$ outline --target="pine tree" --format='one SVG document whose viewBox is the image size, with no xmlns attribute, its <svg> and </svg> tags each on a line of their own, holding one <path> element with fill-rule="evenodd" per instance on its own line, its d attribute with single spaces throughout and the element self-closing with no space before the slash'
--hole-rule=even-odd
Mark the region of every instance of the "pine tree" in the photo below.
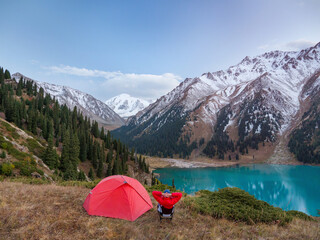
<svg viewBox="0 0 320 240">
<path fill-rule="evenodd" d="M 138 163 L 139 169 L 142 169 L 142 156 L 140 155 L 138 159 Z"/>
<path fill-rule="evenodd" d="M 54 169 L 58 167 L 58 161 L 56 152 L 53 148 L 53 139 L 52 135 L 50 135 L 48 141 L 48 145 L 44 154 L 43 161 L 47 164 L 50 169 Z"/>
<path fill-rule="evenodd" d="M 22 94 L 22 87 L 20 83 L 20 81 L 17 86 L 16 93 L 17 96 L 21 96 Z"/>
<path fill-rule="evenodd" d="M 0 156 L 3 160 L 4 159 L 6 158 L 6 152 L 3 150 Z"/>
<path fill-rule="evenodd" d="M 47 119 L 45 116 L 43 123 L 42 122 L 42 126 L 43 132 L 42 130 L 42 135 L 44 139 L 47 139 L 48 135 L 47 123 Z"/>
<path fill-rule="evenodd" d="M 78 174 L 78 180 L 81 181 L 85 181 L 86 179 L 85 174 L 81 169 L 80 172 Z"/>
<path fill-rule="evenodd" d="M 112 170 L 112 175 L 118 175 L 119 173 L 119 156 L 117 153 L 117 156 L 114 162 Z"/>
<path fill-rule="evenodd" d="M 78 137 L 76 133 L 71 133 L 70 136 L 70 160 L 74 168 L 75 169 L 76 169 L 80 161 L 79 158 L 80 147 L 79 146 L 79 141 Z"/>
<path fill-rule="evenodd" d="M 6 69 L 4 73 L 4 79 L 11 79 L 11 75 L 9 71 Z"/>
<path fill-rule="evenodd" d="M 92 126 L 92 133 L 97 139 L 99 136 L 99 131 L 98 122 L 97 124 L 96 120 Z"/>
<path fill-rule="evenodd" d="M 76 179 L 77 177 L 77 165 L 79 161 L 78 157 L 79 153 L 79 144 L 76 135 L 75 135 L 68 129 L 66 132 L 66 137 L 65 135 L 64 140 L 63 147 L 61 157 L 61 166 L 62 170 L 64 173 L 64 178 L 65 180 Z"/>
<path fill-rule="evenodd" d="M 107 132 L 106 143 L 106 147 L 109 149 L 111 149 L 112 145 L 111 147 L 111 140 L 112 142 L 111 137 L 110 131 Z"/>
<path fill-rule="evenodd" d="M 113 154 L 113 150 L 109 150 L 108 154 L 107 155 L 107 163 L 110 164 L 112 163 Z"/>
<path fill-rule="evenodd" d="M 145 158 L 144 156 L 142 163 L 142 170 L 147 173 L 150 171 L 147 169 L 147 165 L 145 159 Z"/>
<path fill-rule="evenodd" d="M 4 81 L 4 72 L 2 67 L 0 67 L 0 84 L 3 85 Z"/>
<path fill-rule="evenodd" d="M 63 144 L 61 156 L 61 169 L 64 173 L 70 166 L 70 163 L 69 165 L 70 159 L 70 133 L 68 129 L 65 134 Z"/>
<path fill-rule="evenodd" d="M 156 180 L 155 179 L 153 172 L 152 173 L 151 180 L 151 184 L 152 186 L 155 185 Z"/>
<path fill-rule="evenodd" d="M 103 162 L 101 158 L 99 161 L 97 172 L 97 176 L 98 178 L 102 178 L 103 170 Z"/>
<path fill-rule="evenodd" d="M 109 163 L 108 164 L 108 168 L 106 173 L 106 177 L 113 175 L 112 174 L 112 168 L 113 170 L 112 166 L 112 162 L 111 162 Z"/>
<path fill-rule="evenodd" d="M 52 119 L 48 119 L 47 122 L 47 128 L 46 126 L 47 130 L 47 134 L 46 139 L 47 141 L 49 137 L 51 134 L 53 137 L 53 124 Z"/>
<path fill-rule="evenodd" d="M 92 168 L 90 168 L 88 175 L 88 177 L 92 180 L 94 180 L 94 173 Z"/>
<path fill-rule="evenodd" d="M 149 169 L 150 167 L 148 162 L 146 165 L 146 173 L 148 173 L 149 175 L 150 171 Z"/>
<path fill-rule="evenodd" d="M 95 141 L 93 145 L 92 156 L 92 164 L 95 170 L 96 168 L 97 170 L 98 164 L 98 159 L 97 161 L 98 157 L 98 143 Z"/>
<path fill-rule="evenodd" d="M 82 162 L 86 161 L 87 157 L 87 145 L 86 143 L 85 134 L 82 134 L 81 138 L 80 136 L 80 158 L 81 162 Z"/>
<path fill-rule="evenodd" d="M 104 140 L 105 138 L 104 127 L 101 127 L 100 135 L 100 139 Z"/>
</svg>

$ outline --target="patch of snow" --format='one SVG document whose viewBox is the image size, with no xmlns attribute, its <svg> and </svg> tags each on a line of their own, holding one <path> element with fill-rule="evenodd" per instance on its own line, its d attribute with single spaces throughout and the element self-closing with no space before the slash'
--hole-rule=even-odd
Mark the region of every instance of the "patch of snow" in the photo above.
<svg viewBox="0 0 320 240">
<path fill-rule="evenodd" d="M 18 79 L 21 77 L 26 80 L 32 81 L 36 83 L 38 88 L 42 87 L 45 93 L 55 97 L 61 105 L 66 104 L 68 108 L 72 110 L 75 107 L 83 113 L 92 119 L 99 121 L 101 120 L 101 123 L 107 124 L 111 124 L 120 125 L 124 124 L 124 120 L 104 103 L 91 95 L 69 87 L 57 85 L 49 83 L 37 81 L 29 78 L 19 73 L 15 73 L 11 77 Z"/>
</svg>

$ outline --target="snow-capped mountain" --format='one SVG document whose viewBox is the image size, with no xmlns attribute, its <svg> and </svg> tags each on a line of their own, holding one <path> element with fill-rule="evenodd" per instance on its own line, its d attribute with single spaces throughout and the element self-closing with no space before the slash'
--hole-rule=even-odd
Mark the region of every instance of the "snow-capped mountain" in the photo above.
<svg viewBox="0 0 320 240">
<path fill-rule="evenodd" d="M 258 148 L 259 142 L 274 141 L 285 132 L 293 127 L 292 123 L 307 97 L 302 92 L 309 80 L 320 71 L 320 43 L 315 46 L 296 52 L 273 51 L 254 57 L 245 57 L 240 63 L 222 71 L 204 73 L 199 77 L 185 79 L 180 85 L 128 120 L 127 125 L 113 132 L 117 136 L 127 139 L 129 143 L 151 154 L 163 153 L 165 155 L 176 153 L 188 155 L 195 149 L 199 152 L 203 151 L 208 155 L 220 154 L 222 146 L 228 145 L 228 141 L 238 142 L 237 148 L 243 144 L 241 151 L 249 146 Z M 158 141 L 152 142 L 151 136 L 156 137 Z M 166 150 L 165 145 L 171 145 L 171 150 Z"/>
<path fill-rule="evenodd" d="M 37 86 L 43 88 L 45 93 L 49 94 L 55 97 L 60 104 L 66 104 L 71 110 L 76 106 L 83 114 L 100 123 L 104 125 L 111 125 L 120 126 L 124 124 L 124 120 L 104 103 L 101 101 L 88 94 L 72 88 L 34 80 L 27 77 L 19 73 L 16 73 L 11 76 L 17 80 L 19 80 L 21 77 L 26 80 L 30 80 L 36 82 Z"/>
<path fill-rule="evenodd" d="M 138 98 L 133 97 L 128 94 L 121 94 L 119 95 L 114 97 L 110 99 L 105 102 L 108 106 L 123 118 L 127 118 L 132 116 L 136 114 L 140 111 L 147 107 L 150 103 L 148 101 Z"/>
</svg>

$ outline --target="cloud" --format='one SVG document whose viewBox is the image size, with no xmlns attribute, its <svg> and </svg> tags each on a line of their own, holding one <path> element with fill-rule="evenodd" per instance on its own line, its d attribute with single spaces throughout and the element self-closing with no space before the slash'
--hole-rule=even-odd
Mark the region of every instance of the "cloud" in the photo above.
<svg viewBox="0 0 320 240">
<path fill-rule="evenodd" d="M 264 44 L 258 47 L 259 50 L 270 51 L 274 50 L 291 51 L 297 51 L 313 46 L 317 44 L 317 42 L 312 41 L 303 39 L 299 39 L 299 40 L 292 41 L 285 43 L 280 43 Z"/>
<path fill-rule="evenodd" d="M 283 48 L 286 49 L 294 51 L 296 51 L 307 48 L 313 46 L 317 44 L 317 42 L 309 41 L 310 40 L 299 39 L 301 40 L 292 41 L 287 43 L 283 45 Z"/>
<path fill-rule="evenodd" d="M 39 64 L 39 61 L 37 60 L 32 59 L 28 61 L 30 62 L 29 63 L 33 65 L 35 65 Z"/>
<path fill-rule="evenodd" d="M 154 100 L 167 93 L 177 86 L 182 79 L 181 77 L 172 73 L 165 73 L 160 75 L 148 74 L 124 73 L 119 71 L 113 72 L 74 67 L 70 66 L 61 65 L 59 66 L 52 66 L 48 68 L 51 72 L 65 75 L 69 75 L 84 78 L 91 78 L 87 81 L 81 80 L 81 85 L 77 80 L 78 87 L 85 88 L 84 90 L 91 89 L 91 94 L 103 100 L 107 100 L 107 99 L 122 93 L 127 93 L 133 96 L 142 98 L 148 100 Z M 77 85 L 73 87 L 72 81 L 68 81 L 70 86 L 77 89 Z M 86 87 L 86 81 L 89 84 Z"/>
</svg>

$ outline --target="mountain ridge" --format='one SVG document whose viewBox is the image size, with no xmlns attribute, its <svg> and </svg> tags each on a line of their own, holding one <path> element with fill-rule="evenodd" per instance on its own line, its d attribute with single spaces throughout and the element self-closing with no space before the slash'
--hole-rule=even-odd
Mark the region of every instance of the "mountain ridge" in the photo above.
<svg viewBox="0 0 320 240">
<path fill-rule="evenodd" d="M 56 98 L 61 105 L 66 104 L 71 110 L 76 106 L 85 115 L 103 125 L 112 125 L 119 126 L 124 125 L 125 121 L 107 105 L 101 101 L 95 98 L 91 95 L 70 87 L 53 84 L 39 81 L 29 78 L 20 73 L 16 73 L 11 76 L 18 80 L 22 77 L 23 79 L 30 80 L 36 83 L 38 87 L 42 87 L 45 93 L 47 93 Z"/>
<path fill-rule="evenodd" d="M 150 103 L 150 102 L 140 98 L 133 97 L 128 94 L 123 93 L 107 100 L 105 102 L 108 106 L 122 117 L 125 118 L 125 119 L 135 115 L 140 111 L 147 107 Z"/>
<path fill-rule="evenodd" d="M 230 104 L 233 118 L 228 119 L 225 131 L 229 128 L 237 132 L 231 140 L 237 143 L 237 148 L 240 153 L 250 145 L 252 141 L 256 142 L 252 146 L 256 147 L 267 139 L 274 141 L 288 129 L 293 119 L 300 108 L 303 101 L 301 95 L 304 85 L 320 70 L 320 43 L 314 46 L 300 51 L 272 51 L 251 58 L 247 56 L 239 63 L 224 70 L 204 73 L 199 77 L 187 78 L 169 93 L 161 97 L 154 103 L 128 120 L 125 126 L 114 131 L 115 135 L 123 139 L 128 138 L 127 142 L 141 149 L 144 141 L 145 144 L 151 135 L 155 136 L 157 131 L 161 131 L 171 124 L 166 121 L 172 116 L 177 114 L 173 113 L 178 107 L 180 115 L 170 122 L 183 121 L 181 129 L 175 131 L 179 138 L 170 143 L 175 145 L 175 150 L 171 151 L 170 155 L 174 154 L 191 155 L 187 147 L 180 148 L 183 144 L 187 146 L 196 145 L 193 149 L 199 148 L 201 139 L 205 137 L 205 146 L 214 136 L 219 111 Z M 156 154 L 157 151 L 150 151 L 143 149 L 150 154 Z M 243 118 L 251 118 L 252 122 L 250 123 Z M 215 144 L 215 156 L 219 150 Z M 261 129 L 263 125 L 263 134 L 256 129 Z M 244 114 L 243 108 L 250 113 Z M 244 106 L 243 102 L 247 102 L 247 107 Z M 256 139 L 248 141 L 249 137 Z M 141 144 L 135 144 L 140 140 Z M 165 145 L 165 140 L 161 140 Z M 242 124 L 239 128 L 242 119 Z"/>
</svg>

